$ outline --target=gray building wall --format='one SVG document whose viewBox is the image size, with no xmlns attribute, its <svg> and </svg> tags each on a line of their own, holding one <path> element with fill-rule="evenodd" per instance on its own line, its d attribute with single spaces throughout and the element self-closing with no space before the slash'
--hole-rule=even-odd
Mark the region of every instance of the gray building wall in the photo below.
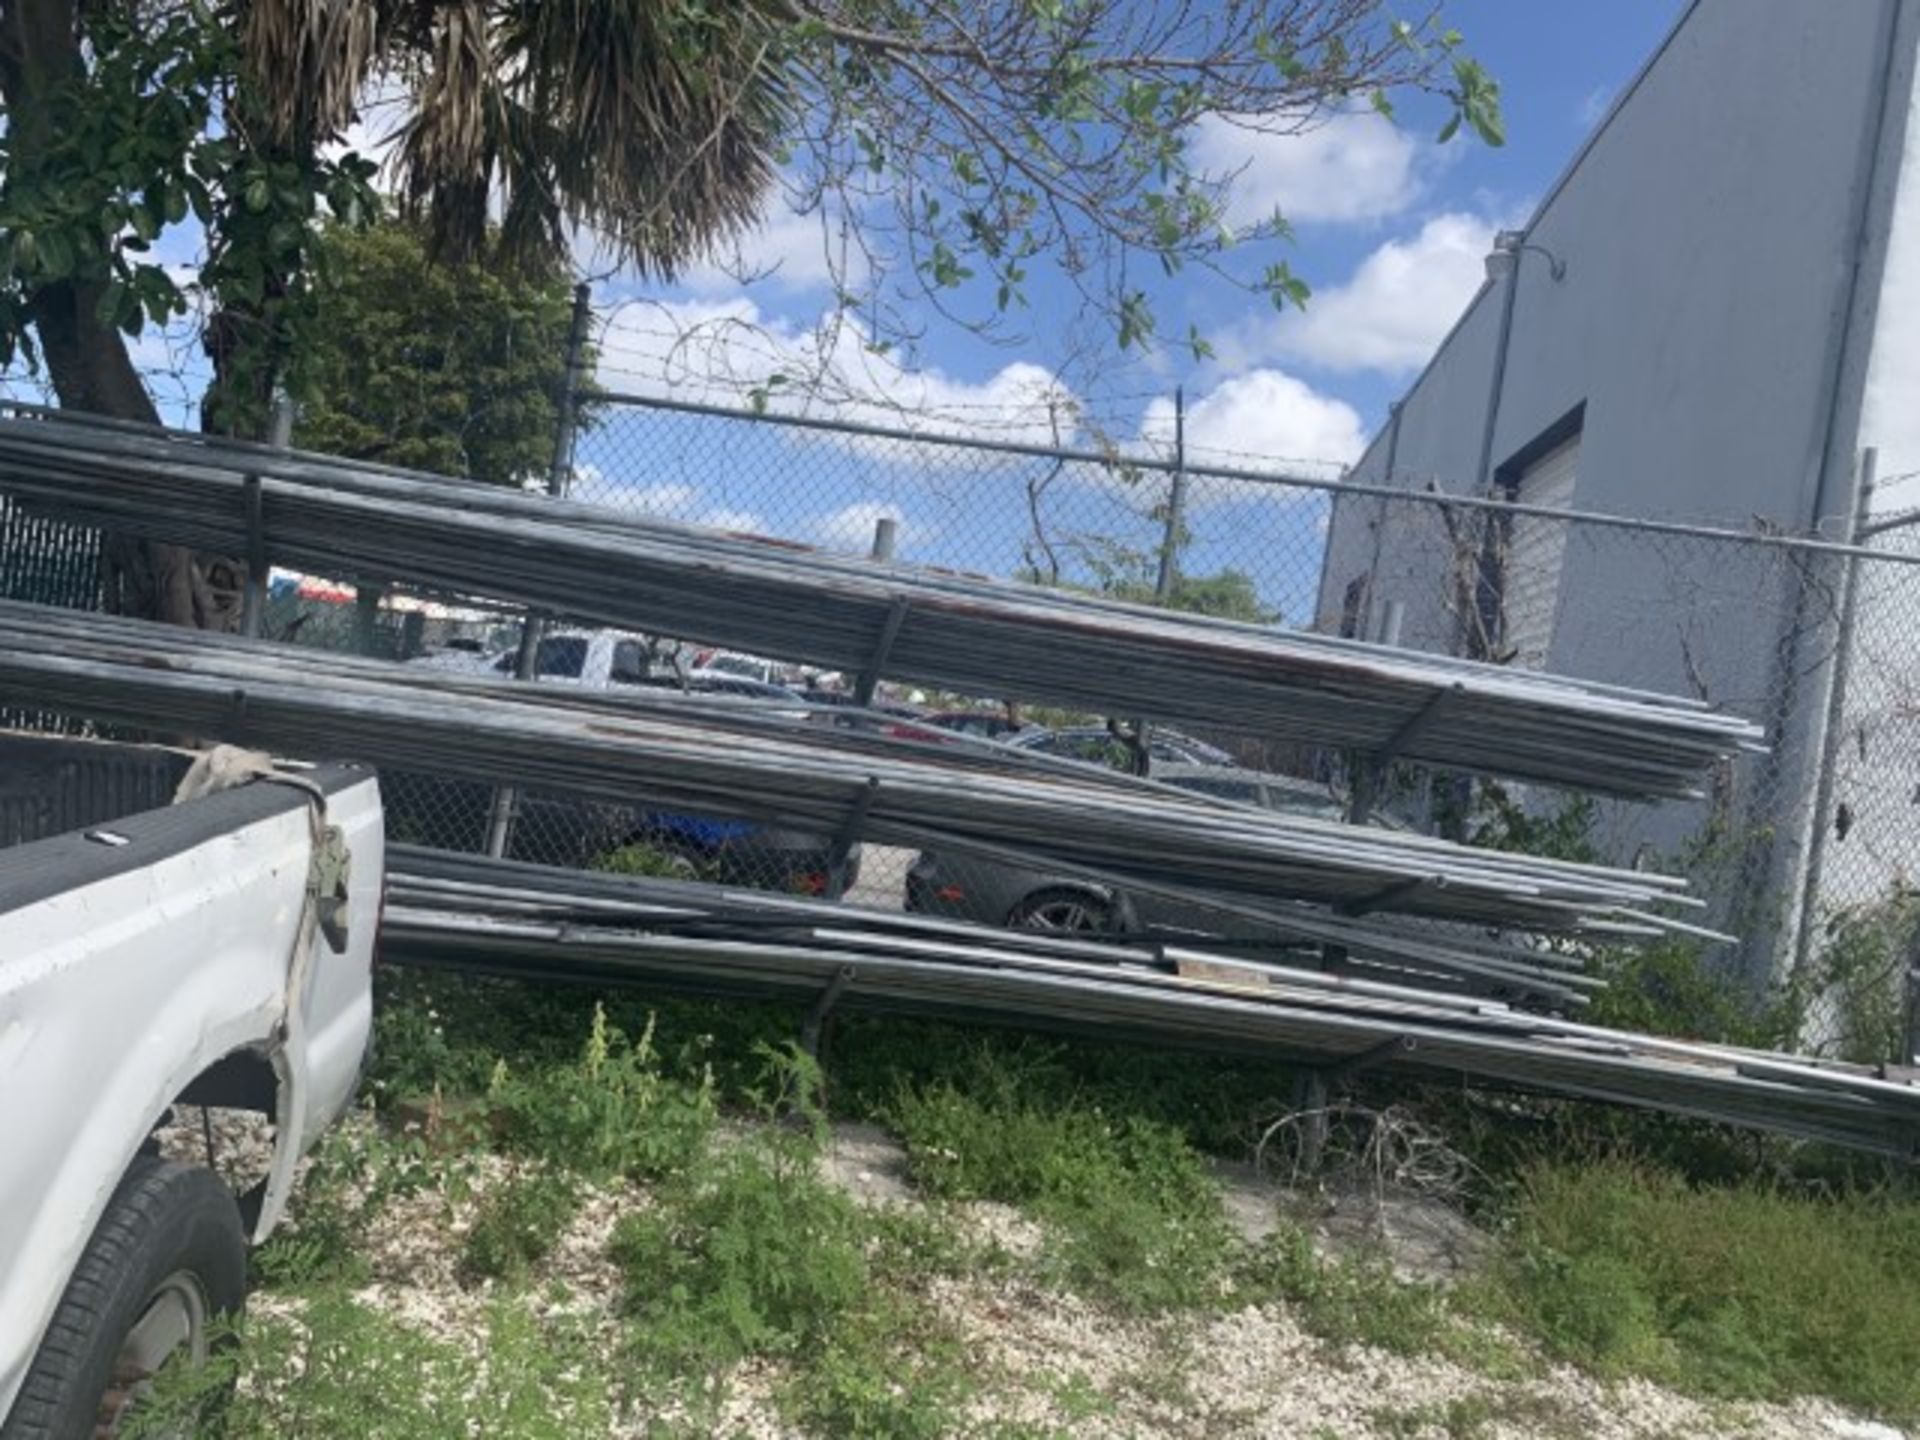
<svg viewBox="0 0 1920 1440">
<path fill-rule="evenodd" d="M 1577 510 L 1744 527 L 1759 518 L 1796 531 L 1845 512 L 1894 189 L 1911 100 L 1916 0 L 1696 0 L 1534 214 L 1526 238 L 1566 263 L 1558 282 L 1541 254 L 1522 253 L 1512 277 L 1485 285 L 1352 473 L 1354 481 L 1485 496 L 1494 471 L 1583 405 Z M 1702 697 L 1782 728 L 1778 754 L 1743 780 L 1748 795 L 1721 799 L 1751 826 L 1763 801 L 1784 837 L 1754 889 L 1779 889 L 1804 842 L 1799 820 L 1780 813 L 1781 798 L 1807 790 L 1818 737 L 1807 716 L 1820 703 L 1800 570 L 1777 552 L 1572 526 L 1561 566 L 1549 670 Z M 1397 599 L 1406 606 L 1403 644 L 1462 650 L 1455 553 L 1427 508 L 1350 496 L 1337 500 L 1329 533 L 1317 623 L 1336 629 L 1353 578 L 1366 574 L 1372 613 Z M 1613 817 L 1620 843 L 1675 845 L 1704 818 L 1669 806 L 1660 813 Z M 1494 384 L 1505 285 L 1515 286 L 1503 384 Z M 1480 467 L 1490 400 L 1496 404 L 1489 467 Z M 1899 115 L 1892 141 L 1875 148 L 1889 106 Z"/>
</svg>

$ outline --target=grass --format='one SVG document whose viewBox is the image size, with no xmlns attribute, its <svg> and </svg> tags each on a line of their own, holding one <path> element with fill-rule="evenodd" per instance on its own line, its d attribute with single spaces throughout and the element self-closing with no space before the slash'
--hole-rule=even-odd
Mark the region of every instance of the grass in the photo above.
<svg viewBox="0 0 1920 1440">
<path fill-rule="evenodd" d="M 163 1372 L 154 1397 L 122 1432 L 132 1440 L 203 1434 L 210 1407 L 220 1406 L 222 1440 L 315 1440 L 352 1435 L 360 1440 L 464 1440 L 475 1435 L 511 1436 L 518 1440 L 567 1440 L 608 1432 L 614 1414 L 609 1386 L 584 1360 L 584 1344 L 537 1325 L 523 1310 L 507 1304 L 492 1310 L 483 1344 L 476 1353 L 433 1340 L 341 1294 L 313 1297 L 293 1315 L 255 1318 L 204 1369 Z"/>
<path fill-rule="evenodd" d="M 1911 1422 L 1920 1413 L 1920 1205 L 1884 1193 L 1823 1198 L 1764 1185 L 1694 1186 L 1671 1174 L 1618 1160 L 1582 1164 L 1543 1164 L 1527 1172 L 1515 1203 L 1512 1244 L 1495 1274 L 1487 1300 L 1491 1313 L 1518 1324 L 1556 1354 L 1604 1374 L 1640 1374 L 1707 1395 L 1777 1399 L 1819 1393 L 1879 1415 Z"/>
</svg>

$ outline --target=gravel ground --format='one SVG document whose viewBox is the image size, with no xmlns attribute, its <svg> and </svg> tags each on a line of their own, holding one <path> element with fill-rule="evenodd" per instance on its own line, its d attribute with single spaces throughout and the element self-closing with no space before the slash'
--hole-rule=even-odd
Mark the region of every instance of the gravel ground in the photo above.
<svg viewBox="0 0 1920 1440">
<path fill-rule="evenodd" d="M 935 1307 L 958 1327 L 981 1385 L 974 1420 L 1023 1424 L 1071 1436 L 1349 1440 L 1449 1440 L 1447 1406 L 1473 1417 L 1482 1440 L 1744 1437 L 1769 1440 L 1898 1440 L 1902 1432 L 1853 1418 L 1822 1401 L 1783 1405 L 1709 1404 L 1642 1382 L 1608 1383 L 1541 1359 L 1516 1377 L 1495 1379 L 1440 1357 L 1408 1358 L 1359 1346 L 1336 1351 L 1305 1331 L 1284 1305 L 1266 1305 L 1206 1318 L 1144 1319 L 1121 1317 L 1021 1278 L 934 1281 Z M 413 1328 L 462 1346 L 483 1346 L 492 1286 L 461 1284 L 456 1260 L 479 1196 L 510 1173 L 508 1161 L 481 1155 L 463 1167 L 461 1183 L 397 1199 L 383 1211 L 365 1245 L 372 1278 L 357 1297 Z M 641 1191 L 625 1187 L 589 1191 L 567 1232 L 523 1296 L 537 1312 L 579 1320 L 614 1349 L 619 1276 L 606 1257 L 607 1239 L 619 1214 L 648 1202 Z M 838 1131 L 824 1169 L 864 1204 L 915 1205 L 899 1148 L 872 1126 L 847 1126 Z M 794 1434 L 773 1408 L 779 1367 L 756 1360 L 730 1373 L 712 1434 L 753 1440 Z M 1045 1239 L 1039 1225 L 1009 1206 L 973 1205 L 959 1211 L 980 1235 L 1014 1256 L 1033 1255 Z M 1254 1233 L 1272 1212 L 1272 1196 L 1250 1172 L 1227 1172 L 1229 1212 Z M 664 1414 L 628 1414 L 612 1434 L 637 1440 Z M 1463 1245 L 1457 1222 L 1447 1227 L 1444 1272 Z M 1387 1226 L 1426 1235 L 1430 1222 L 1400 1215 Z M 1339 1233 L 1322 1229 L 1322 1244 L 1343 1244 Z M 1431 1248 L 1424 1239 L 1410 1251 L 1417 1260 Z"/>
</svg>

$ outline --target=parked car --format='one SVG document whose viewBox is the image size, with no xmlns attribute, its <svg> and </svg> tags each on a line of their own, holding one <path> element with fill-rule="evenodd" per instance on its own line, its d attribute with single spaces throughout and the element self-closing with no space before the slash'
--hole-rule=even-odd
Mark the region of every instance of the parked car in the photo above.
<svg viewBox="0 0 1920 1440">
<path fill-rule="evenodd" d="M 1260 933 L 1252 922 L 1240 923 L 1192 904 L 1124 892 L 1078 877 L 1057 875 L 1021 865 L 927 851 L 910 867 L 905 880 L 905 909 L 999 926 L 1052 931 L 1126 932 L 1161 928 L 1250 936 Z M 1154 767 L 1155 779 L 1192 791 L 1269 810 L 1324 819 L 1341 819 L 1344 809 L 1325 787 L 1292 777 L 1225 766 L 1172 763 Z"/>
<path fill-rule="evenodd" d="M 692 665 L 694 669 L 728 674 L 769 684 L 778 684 L 786 672 L 780 663 L 766 658 L 725 650 L 699 650 L 692 657 Z"/>
<path fill-rule="evenodd" d="M 170 804 L 188 761 L 178 751 L 63 738 L 7 734 L 0 743 L 0 953 L 0 1096 L 6 1097 L 5 1144 L 0 1147 L 0 1434 L 55 1438 L 118 1433 L 125 1409 L 164 1360 L 204 1358 L 221 1315 L 237 1317 L 245 1302 L 248 1242 L 264 1241 L 283 1213 L 300 1159 L 352 1100 L 371 1032 L 371 973 L 384 855 L 380 793 L 372 772 L 338 765 L 301 769 L 289 784 L 262 779 Z M 271 1125 L 271 1157 L 259 1183 L 238 1196 L 212 1167 L 162 1158 L 157 1137 L 178 1105 L 259 1111 Z"/>
<path fill-rule="evenodd" d="M 1004 738 L 1008 745 L 1042 754 L 1100 764 L 1123 770 L 1131 767 L 1132 755 L 1128 745 L 1103 726 L 1092 725 L 1057 728 L 1029 727 Z M 1226 751 L 1175 730 L 1154 726 L 1150 728 L 1148 751 L 1157 777 L 1162 765 L 1229 767 L 1236 763 Z"/>
<path fill-rule="evenodd" d="M 1011 719 L 1002 711 L 957 710 L 937 712 L 924 716 L 923 723 L 929 726 L 986 739 L 1009 740 L 1032 727 Z"/>
<path fill-rule="evenodd" d="M 826 890 L 832 837 L 748 820 L 657 811 L 627 803 L 535 790 L 521 794 L 508 854 L 512 858 L 571 867 L 590 865 L 631 846 L 647 846 L 727 884 L 814 893 Z M 639 636 L 610 631 L 560 630 L 542 636 L 535 653 L 535 681 L 609 691 L 644 687 L 741 698 L 787 718 L 800 719 L 809 714 L 805 702 L 792 690 L 726 670 L 695 668 L 682 675 L 660 660 L 660 647 Z M 412 774 L 390 776 L 389 813 L 394 832 L 413 842 L 459 850 L 480 850 L 486 841 L 494 791 L 488 784 Z M 510 676 L 518 663 L 517 647 L 479 659 L 478 672 Z M 848 864 L 850 877 L 858 875 L 859 852 L 856 846 Z"/>
</svg>

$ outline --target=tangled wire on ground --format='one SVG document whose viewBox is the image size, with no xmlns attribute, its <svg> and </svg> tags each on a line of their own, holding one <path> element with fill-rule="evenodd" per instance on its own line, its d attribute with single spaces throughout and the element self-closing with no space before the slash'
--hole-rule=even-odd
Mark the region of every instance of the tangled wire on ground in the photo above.
<svg viewBox="0 0 1920 1440">
<path fill-rule="evenodd" d="M 1455 1205 L 1463 1202 L 1473 1181 L 1485 1178 L 1475 1164 L 1451 1145 L 1440 1132 L 1399 1104 L 1377 1109 L 1349 1100 L 1335 1100 L 1323 1107 L 1288 1112 L 1266 1126 L 1255 1148 L 1255 1168 L 1280 1179 L 1290 1189 L 1355 1190 L 1369 1195 L 1377 1206 L 1390 1195 L 1415 1195 Z"/>
</svg>

